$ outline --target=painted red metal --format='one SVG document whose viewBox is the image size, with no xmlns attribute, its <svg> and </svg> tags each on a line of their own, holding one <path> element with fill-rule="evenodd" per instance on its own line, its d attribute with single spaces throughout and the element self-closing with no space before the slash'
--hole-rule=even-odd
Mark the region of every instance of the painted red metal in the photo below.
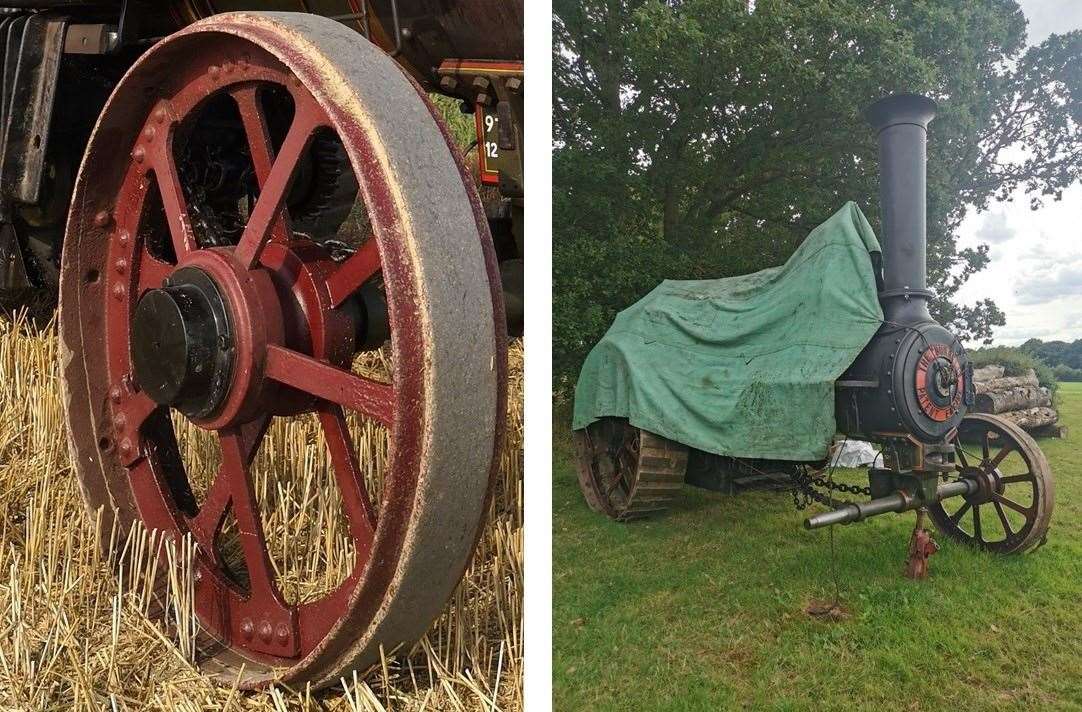
<svg viewBox="0 0 1082 712">
<path fill-rule="evenodd" d="M 157 46 L 135 66 L 105 110 L 79 178 L 62 279 L 63 341 L 75 356 L 64 373 L 72 395 L 68 413 L 77 466 L 89 505 L 110 504 L 122 527 L 134 518 L 177 539 L 189 531 L 198 543 L 196 607 L 204 632 L 200 647 L 210 669 L 232 684 L 243 666 L 242 686 L 253 687 L 278 679 L 331 684 L 342 670 L 372 662 L 382 645 L 389 648 L 418 636 L 460 577 L 477 538 L 498 456 L 504 404 L 505 335 L 494 253 L 475 191 L 418 88 L 373 48 L 343 41 L 353 35 L 333 22 L 310 17 L 290 21 L 245 15 L 204 21 Z M 193 512 L 180 505 L 165 451 L 176 444 L 155 425 L 164 411 L 139 390 L 131 375 L 130 321 L 139 296 L 186 266 L 201 269 L 212 279 L 226 302 L 232 326 L 232 378 L 220 409 L 195 424 L 218 435 L 222 465 L 204 501 Z M 335 590 L 311 603 L 289 605 L 276 586 L 249 469 L 272 416 L 314 412 L 322 427 L 357 555 L 351 575 Z M 227 94 L 235 98 L 261 191 L 237 247 L 202 247 L 197 242 L 177 165 L 176 146 L 186 126 L 211 97 Z M 348 150 L 375 236 L 345 264 L 337 266 L 320 246 L 292 234 L 284 201 L 302 155 L 319 128 L 335 130 Z M 378 271 L 386 288 L 394 358 L 393 383 L 379 383 L 350 372 L 357 326 L 341 304 Z M 392 453 L 380 503 L 369 498 L 342 410 L 352 410 L 388 428 Z M 297 110 L 281 150 L 274 150 L 257 92 L 270 83 L 289 92 Z M 419 124 L 404 128 L 364 106 L 357 67 L 391 87 L 390 93 Z M 148 249 L 144 210 L 154 182 L 160 191 L 177 263 L 169 265 Z M 239 586 L 221 561 L 215 542 L 229 511 L 236 518 L 250 583 Z M 114 146 L 131 141 L 127 165 L 115 161 Z M 430 190 L 441 211 L 417 210 Z M 463 243 L 448 251 L 439 242 L 454 236 Z M 437 500 L 430 499 L 440 478 L 449 478 Z M 439 541 L 439 555 L 425 552 Z"/>
<path fill-rule="evenodd" d="M 917 398 L 923 412 L 934 421 L 943 422 L 954 416 L 960 406 L 965 388 L 962 366 L 958 357 L 949 345 L 938 343 L 929 346 L 921 356 L 916 367 L 915 384 Z M 949 374 L 953 391 L 950 401 L 943 405 L 939 405 L 933 401 L 930 392 L 935 386 L 932 382 L 935 371 L 930 366 L 940 358 L 948 361 L 950 370 Z"/>
<path fill-rule="evenodd" d="M 918 510 L 916 524 L 914 528 L 908 548 L 904 574 L 907 578 L 918 580 L 926 579 L 929 572 L 929 558 L 938 551 L 939 547 L 932 537 L 932 533 L 923 526 L 925 509 Z"/>
</svg>

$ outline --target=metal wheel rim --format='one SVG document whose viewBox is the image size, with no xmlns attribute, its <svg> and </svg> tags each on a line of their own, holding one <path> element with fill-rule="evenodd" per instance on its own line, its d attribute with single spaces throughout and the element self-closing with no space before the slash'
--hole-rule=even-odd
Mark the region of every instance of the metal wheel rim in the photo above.
<svg viewBox="0 0 1082 712">
<path fill-rule="evenodd" d="M 216 89 L 267 77 L 259 72 L 275 66 L 292 79 L 289 89 L 298 102 L 307 100 L 348 142 L 348 151 L 376 229 L 377 260 L 387 284 L 395 363 L 391 413 L 365 411 L 390 424 L 393 447 L 384 494 L 364 564 L 343 587 L 323 600 L 335 619 L 310 635 L 299 610 L 295 654 L 275 655 L 263 649 L 236 649 L 243 621 L 227 615 L 228 624 L 200 617 L 211 632 L 199 640 L 206 670 L 233 685 L 243 664 L 242 687 L 254 687 L 278 680 L 333 684 L 342 671 L 373 664 L 381 652 L 415 640 L 436 616 L 463 573 L 478 538 L 496 468 L 504 414 L 506 345 L 496 263 L 482 210 L 468 173 L 450 147 L 446 129 L 422 93 L 386 56 L 337 23 L 308 15 L 240 13 L 213 17 L 171 37 L 139 60 L 113 95 L 96 128 L 76 188 L 62 273 L 61 314 L 70 441 L 88 507 L 105 507 L 123 526 L 137 518 L 147 520 L 155 493 L 129 484 L 127 467 L 155 475 L 154 459 L 139 448 L 138 398 L 124 381 L 130 356 L 112 323 L 126 324 L 135 301 L 118 286 L 145 285 L 148 273 L 128 259 L 137 242 L 128 228 L 133 206 L 114 202 L 140 164 L 166 165 L 154 153 L 154 131 L 170 124 L 193 86 Z M 235 386 L 221 416 L 200 424 L 231 429 L 222 455 L 243 464 L 245 448 L 261 425 L 244 414 L 258 411 L 259 395 Z M 237 346 L 269 354 L 281 352 L 281 324 L 267 312 L 245 320 L 250 343 Z M 322 373 L 306 361 L 279 356 L 253 377 L 301 388 L 287 372 L 300 363 L 309 375 Z M 232 264 L 257 266 L 273 240 L 262 237 L 233 249 Z M 335 302 L 366 265 L 345 263 L 336 288 L 332 274 L 318 298 Z M 230 260 L 201 249 L 198 264 L 223 271 Z M 178 533 L 188 526 L 166 507 L 148 518 L 173 522 Z M 131 145 L 134 164 L 115 160 L 117 145 Z M 281 226 L 270 207 L 264 232 L 276 233 Z M 327 407 L 320 414 L 333 427 L 342 415 Z M 253 294 L 267 291 L 257 273 L 248 286 Z M 420 210 L 434 200 L 441 206 L 438 217 Z M 380 103 L 391 102 L 398 113 L 392 118 Z M 330 356 L 313 344 L 313 358 Z M 165 106 L 158 100 L 178 88 Z M 288 154 L 289 137 L 277 157 Z M 387 393 L 369 388 L 365 397 Z M 462 301 L 447 303 L 450 292 Z"/>
<path fill-rule="evenodd" d="M 1046 534 L 1053 510 L 1054 488 L 1050 466 L 1034 439 L 1013 423 L 992 414 L 969 414 L 962 421 L 956 441 L 957 470 L 960 476 L 967 469 L 975 476 L 978 469 L 992 482 L 998 483 L 998 487 L 988 486 L 986 495 L 972 499 L 951 501 L 934 505 L 929 511 L 939 531 L 968 545 L 1002 554 L 1022 553 L 1038 545 Z M 1028 470 L 1025 474 L 1001 475 L 996 468 L 1013 452 L 1020 455 Z M 985 534 L 984 517 L 995 517 L 1004 537 L 991 541 Z M 1007 519 L 1006 508 L 1014 509 L 1026 519 L 1022 527 L 1012 527 Z M 1032 496 L 1030 507 L 1023 507 L 1014 499 L 1028 488 Z M 962 444 L 962 434 L 978 436 L 978 449 Z M 997 442 L 991 441 L 987 436 L 994 433 L 998 436 Z"/>
<path fill-rule="evenodd" d="M 612 519 L 624 522 L 663 511 L 676 496 L 683 483 L 689 450 L 684 446 L 631 425 L 627 420 L 620 418 L 604 418 L 574 433 L 576 446 L 580 489 L 591 509 Z M 606 437 L 606 428 L 617 429 L 608 431 L 610 437 Z M 665 453 L 659 457 L 657 452 L 659 448 Z M 648 458 L 646 451 L 655 453 Z"/>
<path fill-rule="evenodd" d="M 616 427 L 621 429 L 621 451 L 628 441 L 631 431 L 636 430 L 624 421 L 616 419 L 605 419 L 574 433 L 578 457 L 580 487 L 591 509 L 610 518 L 619 519 L 626 507 L 626 498 L 634 488 L 636 472 L 634 466 L 628 471 L 624 454 L 619 451 L 614 459 L 608 451 L 607 442 L 602 433 L 603 427 Z M 624 506 L 613 500 L 613 485 L 623 481 Z M 611 468 L 615 475 L 615 482 L 607 482 L 601 471 L 602 467 Z"/>
</svg>

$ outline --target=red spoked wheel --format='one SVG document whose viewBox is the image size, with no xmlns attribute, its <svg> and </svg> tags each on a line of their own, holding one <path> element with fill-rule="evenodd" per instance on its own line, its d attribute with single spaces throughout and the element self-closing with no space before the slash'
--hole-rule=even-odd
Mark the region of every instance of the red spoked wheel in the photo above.
<svg viewBox="0 0 1082 712">
<path fill-rule="evenodd" d="M 249 688 L 275 681 L 333 684 L 342 673 L 378 662 L 380 651 L 417 640 L 441 610 L 466 568 L 481 529 L 504 416 L 506 340 L 496 264 L 484 216 L 469 174 L 455 156 L 442 123 L 420 89 L 383 53 L 338 23 L 307 14 L 243 14 L 217 15 L 169 38 L 142 57 L 119 85 L 98 122 L 77 181 L 62 263 L 61 321 L 70 441 L 86 501 L 125 533 L 136 519 L 174 539 L 190 534 L 197 544 L 194 605 L 202 628 L 197 649 L 206 671 Z M 305 600 L 288 600 L 271 557 L 253 470 L 264 435 L 278 420 L 317 417 L 333 472 L 353 559 L 339 584 Z M 338 141 L 356 177 L 369 235 L 348 245 L 294 232 L 289 213 L 311 170 L 313 145 Z M 354 436 L 359 424 L 382 431 L 389 447 L 379 497 L 369 493 Z M 174 421 L 217 442 L 220 465 L 210 482 L 197 484 Z M 382 381 L 353 371 L 356 355 L 386 341 L 390 376 Z M 237 545 L 225 552 L 225 534 Z"/>
</svg>

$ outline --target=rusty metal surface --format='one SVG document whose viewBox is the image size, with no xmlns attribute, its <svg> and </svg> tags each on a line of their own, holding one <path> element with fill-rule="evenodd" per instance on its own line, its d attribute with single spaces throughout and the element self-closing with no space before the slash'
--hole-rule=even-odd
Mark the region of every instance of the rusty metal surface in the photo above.
<svg viewBox="0 0 1082 712">
<path fill-rule="evenodd" d="M 976 491 L 962 500 L 954 500 L 948 511 L 941 502 L 931 506 L 928 512 L 940 533 L 972 546 L 1002 554 L 1022 553 L 1043 543 L 1051 519 L 1054 503 L 1054 485 L 1050 465 L 1034 439 L 1017 425 L 997 415 L 970 413 L 964 418 L 954 442 L 956 450 L 957 477 L 977 483 Z M 982 524 L 982 516 L 1006 522 L 1004 507 L 1014 510 L 1024 518 L 1024 524 L 1016 530 L 1004 522 L 1001 537 L 992 536 Z M 1027 470 L 1026 474 L 1001 472 L 1000 465 L 1013 453 L 1019 455 Z"/>
<path fill-rule="evenodd" d="M 415 641 L 437 615 L 464 571 L 478 538 L 496 465 L 504 413 L 506 341 L 495 257 L 478 197 L 433 108 L 387 56 L 341 24 L 311 15 L 272 13 L 215 16 L 167 39 L 139 61 L 118 88 L 97 126 L 78 179 L 62 269 L 61 323 L 70 443 L 87 505 L 114 510 L 122 532 L 136 518 L 177 535 L 190 530 L 206 550 L 229 503 L 245 531 L 245 561 L 256 574 L 247 595 L 230 586 L 212 555 L 200 558 L 197 606 L 205 631 L 200 643 L 205 669 L 232 685 L 244 664 L 243 686 L 253 687 L 277 680 L 333 684 L 343 672 L 376 662 L 380 650 Z M 169 486 L 152 427 L 162 410 L 132 383 L 128 326 L 137 298 L 180 267 L 197 267 L 212 277 L 230 309 L 236 339 L 234 377 L 222 406 L 197 424 L 218 433 L 225 465 L 199 511 L 187 511 Z M 277 594 L 267 564 L 247 467 L 271 415 L 315 411 L 324 428 L 358 554 L 353 574 L 338 590 L 309 604 L 289 607 Z M 231 93 L 241 110 L 262 192 L 237 247 L 201 248 L 194 237 L 171 151 L 171 137 L 208 94 Z M 340 267 L 312 244 L 292 239 L 281 205 L 297 158 L 316 127 L 332 126 L 345 145 L 373 225 L 378 254 L 362 250 Z M 335 306 L 378 268 L 386 285 L 394 358 L 393 384 L 379 385 L 344 371 L 352 354 L 352 326 Z M 370 503 L 358 482 L 355 456 L 344 432 L 343 409 L 357 410 L 389 428 L 392 443 L 383 502 Z M 287 87 L 298 107 L 294 126 L 275 156 L 258 111 L 245 103 L 257 82 Z M 178 263 L 167 264 L 144 248 L 140 220 L 151 180 L 160 190 Z M 118 147 L 130 152 L 130 160 L 117 160 Z"/>
<path fill-rule="evenodd" d="M 907 551 L 907 557 L 903 574 L 908 578 L 916 580 L 923 580 L 928 578 L 930 557 L 938 551 L 939 547 L 932 537 L 932 533 L 923 527 L 926 510 L 922 508 L 917 510 L 917 518 Z"/>
<path fill-rule="evenodd" d="M 574 433 L 578 461 L 580 487 L 589 506 L 596 511 L 618 521 L 628 521 L 656 514 L 666 509 L 682 488 L 687 468 L 688 447 L 630 425 L 624 419 L 606 418 Z"/>
</svg>

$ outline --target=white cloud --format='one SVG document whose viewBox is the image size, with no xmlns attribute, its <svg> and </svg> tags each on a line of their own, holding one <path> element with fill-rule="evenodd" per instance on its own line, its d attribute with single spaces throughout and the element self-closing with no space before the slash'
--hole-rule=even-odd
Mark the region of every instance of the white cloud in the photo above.
<svg viewBox="0 0 1082 712">
<path fill-rule="evenodd" d="M 993 245 L 1005 242 L 1015 236 L 1015 232 L 1010 225 L 1007 212 L 1000 208 L 996 208 L 985 214 L 982 224 L 977 231 L 977 238 L 981 241 Z"/>
<path fill-rule="evenodd" d="M 1018 0 L 1029 22 L 1028 33 L 1028 43 L 1037 45 L 1053 33 L 1062 33 L 1075 29 L 1082 28 L 1082 3 L 1077 0 Z"/>
<path fill-rule="evenodd" d="M 971 214 L 960 227 L 960 247 L 974 247 L 981 242 L 991 244 L 989 267 L 971 278 L 958 294 L 960 302 L 971 304 L 982 298 L 991 297 L 1006 314 L 1007 325 L 995 331 L 995 343 L 1016 344 L 1031 338 L 1074 340 L 1082 337 L 1082 186 L 1077 185 L 1064 192 L 1062 201 L 1050 203 L 1033 212 L 1024 193 L 1015 194 L 1013 201 L 998 204 L 985 214 Z"/>
<path fill-rule="evenodd" d="M 1009 201 L 996 204 L 986 213 L 969 215 L 960 228 L 960 247 L 974 247 L 981 243 L 990 244 L 990 264 L 985 270 L 973 276 L 959 292 L 959 301 L 969 304 L 990 296 L 1006 314 L 1007 325 L 995 330 L 995 343 L 1018 344 L 1030 338 L 1073 340 L 1082 338 L 1082 186 L 1076 185 L 1065 191 L 1059 202 L 1048 202 L 1039 210 L 1031 211 L 1027 195 L 1019 191 Z M 1029 21 L 1028 43 L 1039 44 L 1051 33 L 1082 29 L 1082 0 L 1018 0 Z"/>
</svg>

